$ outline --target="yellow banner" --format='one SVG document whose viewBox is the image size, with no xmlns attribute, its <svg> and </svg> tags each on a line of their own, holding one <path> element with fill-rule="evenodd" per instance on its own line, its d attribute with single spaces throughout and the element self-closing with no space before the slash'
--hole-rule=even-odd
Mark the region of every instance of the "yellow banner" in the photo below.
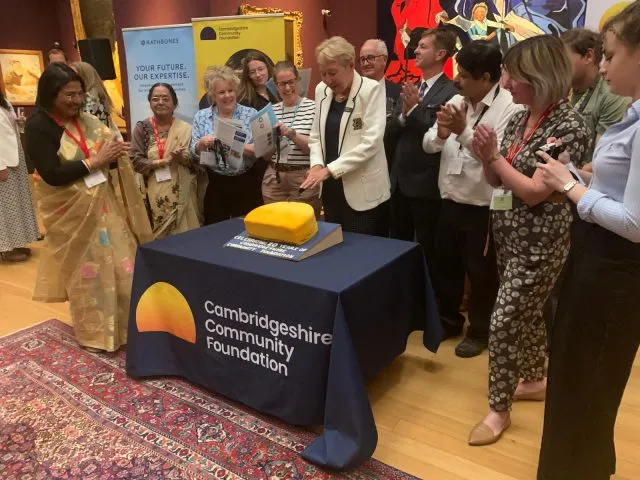
<svg viewBox="0 0 640 480">
<path fill-rule="evenodd" d="M 201 79 L 208 66 L 223 65 L 229 65 L 233 70 L 241 71 L 241 61 L 250 50 L 256 50 L 264 54 L 274 63 L 285 59 L 285 22 L 283 13 L 271 15 L 245 15 L 229 17 L 198 19 L 193 19 L 192 23 L 193 27 L 195 58 L 199 96 L 205 94 Z"/>
</svg>

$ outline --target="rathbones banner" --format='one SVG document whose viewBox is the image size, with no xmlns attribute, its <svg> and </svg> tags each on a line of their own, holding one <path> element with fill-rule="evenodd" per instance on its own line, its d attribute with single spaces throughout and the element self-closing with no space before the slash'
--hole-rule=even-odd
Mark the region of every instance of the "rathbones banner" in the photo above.
<svg viewBox="0 0 640 480">
<path fill-rule="evenodd" d="M 123 29 L 128 79 L 131 128 L 138 122 L 151 115 L 148 98 L 149 88 L 158 82 L 170 84 L 176 91 L 179 105 L 175 112 L 176 117 L 191 123 L 198 108 L 192 27 L 190 24 L 180 25 Z"/>
</svg>

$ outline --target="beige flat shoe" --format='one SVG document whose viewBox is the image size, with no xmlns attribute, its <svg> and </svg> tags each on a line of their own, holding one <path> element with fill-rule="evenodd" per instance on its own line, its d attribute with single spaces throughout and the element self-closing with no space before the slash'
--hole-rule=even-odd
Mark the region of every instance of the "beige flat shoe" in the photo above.
<svg viewBox="0 0 640 480">
<path fill-rule="evenodd" d="M 513 400 L 516 401 L 544 401 L 546 397 L 546 387 L 545 389 L 535 392 L 526 393 L 518 395 L 519 394 L 514 394 Z"/>
<path fill-rule="evenodd" d="M 83 347 L 87 352 L 92 353 L 103 353 L 104 351 L 104 350 L 92 347 L 84 346 Z"/>
<path fill-rule="evenodd" d="M 469 435 L 468 444 L 471 446 L 486 446 L 497 442 L 501 438 L 503 434 L 511 425 L 510 419 L 501 432 L 494 434 L 493 430 L 489 426 L 482 422 L 478 423 L 472 430 Z"/>
</svg>

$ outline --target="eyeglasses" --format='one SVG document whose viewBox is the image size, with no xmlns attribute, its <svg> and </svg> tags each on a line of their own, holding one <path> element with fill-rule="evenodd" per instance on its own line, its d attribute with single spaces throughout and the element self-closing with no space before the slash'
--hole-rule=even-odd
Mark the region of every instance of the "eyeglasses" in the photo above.
<svg viewBox="0 0 640 480">
<path fill-rule="evenodd" d="M 253 77 L 260 73 L 267 71 L 267 68 L 263 66 L 259 67 L 254 70 L 249 70 L 248 74 L 249 74 L 250 77 Z"/>
<path fill-rule="evenodd" d="M 162 101 L 162 102 L 167 103 L 171 102 L 171 97 L 167 96 L 154 96 L 151 98 L 151 102 L 154 103 L 158 103 Z"/>
<path fill-rule="evenodd" d="M 290 80 L 282 82 L 277 82 L 276 84 L 279 88 L 283 88 L 289 87 L 294 88 L 297 82 L 297 80 L 295 79 L 291 79 L 293 80 Z"/>
<path fill-rule="evenodd" d="M 372 63 L 379 57 L 385 57 L 385 55 L 370 55 L 366 56 L 362 56 L 359 58 L 359 62 L 362 64 L 368 63 Z"/>
</svg>

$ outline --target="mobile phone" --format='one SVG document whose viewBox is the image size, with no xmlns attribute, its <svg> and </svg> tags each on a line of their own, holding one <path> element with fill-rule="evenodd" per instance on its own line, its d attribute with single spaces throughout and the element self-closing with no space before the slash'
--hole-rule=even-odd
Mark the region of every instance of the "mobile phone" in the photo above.
<svg viewBox="0 0 640 480">
<path fill-rule="evenodd" d="M 540 150 L 546 153 L 551 157 L 557 160 L 559 155 L 565 151 L 566 147 L 564 144 L 548 143 L 539 148 Z M 541 158 L 540 161 L 544 163 L 544 159 Z"/>
</svg>

